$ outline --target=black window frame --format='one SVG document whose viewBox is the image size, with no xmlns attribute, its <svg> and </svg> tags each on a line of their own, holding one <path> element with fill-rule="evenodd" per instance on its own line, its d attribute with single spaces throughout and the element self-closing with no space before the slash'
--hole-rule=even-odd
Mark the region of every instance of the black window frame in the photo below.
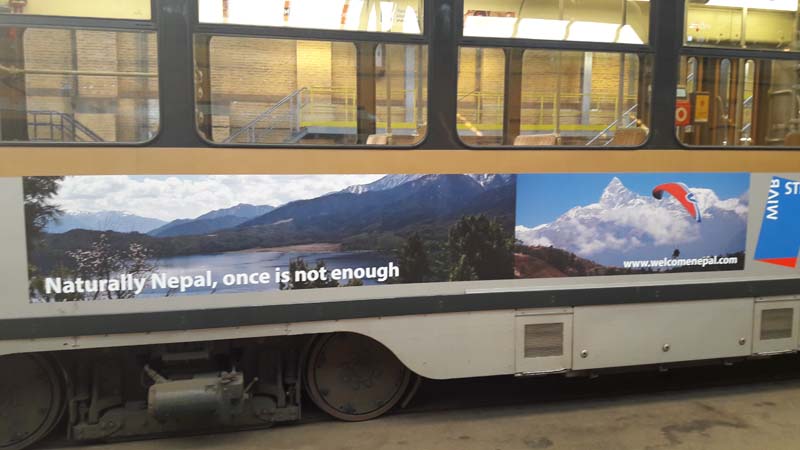
<svg viewBox="0 0 800 450">
<path fill-rule="evenodd" d="M 496 48 L 504 51 L 512 49 L 533 50 L 598 52 L 616 54 L 632 54 L 652 58 L 655 65 L 656 39 L 656 5 L 667 3 L 671 0 L 651 0 L 649 23 L 648 42 L 643 44 L 616 43 L 581 41 L 549 40 L 518 38 L 476 37 L 463 35 L 464 0 L 456 0 L 459 6 L 459 16 L 461 20 L 458 29 L 458 49 L 465 48 Z M 646 140 L 638 146 L 590 146 L 578 148 L 560 145 L 552 146 L 516 146 L 508 145 L 474 146 L 466 144 L 459 138 L 462 146 L 472 150 L 600 150 L 635 150 L 647 147 L 653 136 L 653 126 Z M 654 80 L 650 102 L 654 103 L 656 89 Z"/>
<path fill-rule="evenodd" d="M 269 144 L 243 147 L 263 148 L 380 150 L 384 149 L 469 150 L 571 150 L 573 147 L 469 147 L 461 143 L 456 126 L 458 62 L 459 49 L 463 46 L 518 47 L 552 50 L 598 51 L 614 53 L 630 52 L 651 55 L 653 73 L 650 103 L 650 133 L 646 142 L 638 147 L 584 147 L 579 150 L 697 150 L 722 149 L 718 146 L 687 146 L 678 140 L 674 120 L 679 61 L 684 56 L 717 56 L 800 60 L 800 53 L 684 46 L 685 1 L 665 0 L 651 0 L 649 42 L 645 45 L 598 43 L 518 39 L 463 37 L 463 0 L 426 0 L 424 8 L 424 28 L 419 35 L 336 30 L 317 30 L 281 27 L 262 27 L 243 25 L 199 24 L 197 14 L 196 0 L 151 0 L 151 21 L 50 16 L 16 15 L 2 15 L 0 21 L 5 25 L 27 27 L 76 28 L 115 31 L 156 31 L 158 43 L 159 103 L 159 132 L 151 141 L 140 143 L 83 143 L 0 142 L 0 147 L 112 147 L 189 148 L 215 148 L 232 146 L 210 143 L 201 137 L 195 126 L 194 65 L 193 41 L 195 33 L 217 33 L 230 35 L 310 40 L 357 41 L 428 45 L 428 119 L 427 136 L 414 146 L 337 146 Z M 796 147 L 749 146 L 726 148 L 731 151 L 744 151 L 760 149 L 793 151 Z"/>
<path fill-rule="evenodd" d="M 150 20 L 102 18 L 64 16 L 13 14 L 0 14 L 0 25 L 4 26 L 25 28 L 86 30 L 91 31 L 126 32 L 150 32 L 155 33 L 158 53 L 156 69 L 158 76 L 159 122 L 157 131 L 153 137 L 145 141 L 137 142 L 47 142 L 25 141 L 0 141 L 0 147 L 19 146 L 24 147 L 151 147 L 158 142 L 165 127 L 163 118 L 165 113 L 164 103 L 162 99 L 162 92 L 165 87 L 161 78 L 162 48 L 162 40 L 158 24 L 160 15 L 159 0 L 151 0 Z"/>
<path fill-rule="evenodd" d="M 427 46 L 428 57 L 427 92 L 428 125 L 430 122 L 430 112 L 432 85 L 431 67 L 434 61 L 431 49 L 431 36 L 434 25 L 434 0 L 423 0 L 423 28 L 420 34 L 321 29 L 232 24 L 206 23 L 199 22 L 198 0 L 189 0 L 191 4 L 191 33 L 193 42 L 195 36 L 205 35 L 212 38 L 219 36 L 329 42 L 334 43 L 408 45 Z M 417 142 L 411 145 L 368 145 L 364 144 L 342 145 L 300 144 L 271 143 L 259 144 L 225 143 L 215 142 L 204 137 L 198 127 L 194 126 L 194 133 L 207 147 L 218 148 L 259 148 L 268 149 L 273 148 L 296 149 L 337 149 L 376 150 L 389 149 L 412 150 L 425 146 L 431 133 L 431 127 L 427 127 L 426 134 Z M 192 71 L 195 63 L 194 48 L 191 49 Z M 197 110 L 196 99 L 193 94 L 191 105 Z M 192 76 L 193 89 L 197 89 Z M 197 113 L 193 112 L 192 117 Z"/>
<path fill-rule="evenodd" d="M 679 9 L 681 19 L 680 30 L 680 45 L 674 69 L 675 79 L 673 94 L 677 90 L 679 83 L 680 60 L 685 57 L 720 58 L 736 59 L 797 61 L 800 65 L 800 49 L 793 51 L 770 50 L 727 47 L 718 47 L 686 44 L 686 19 L 687 15 L 686 0 L 678 0 L 675 7 Z M 743 146 L 697 145 L 686 144 L 678 138 L 678 126 L 673 126 L 675 139 L 680 149 L 691 150 L 709 150 L 742 151 L 762 150 L 777 151 L 800 151 L 800 146 L 787 146 L 753 145 Z"/>
</svg>

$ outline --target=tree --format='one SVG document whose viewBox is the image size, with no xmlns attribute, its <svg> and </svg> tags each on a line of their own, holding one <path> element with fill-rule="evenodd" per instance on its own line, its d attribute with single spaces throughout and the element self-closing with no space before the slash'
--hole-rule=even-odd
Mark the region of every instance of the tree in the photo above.
<svg viewBox="0 0 800 450">
<path fill-rule="evenodd" d="M 152 253 L 149 249 L 138 243 L 130 243 L 127 249 L 120 251 L 115 251 L 110 244 L 106 234 L 101 234 L 88 250 L 79 250 L 67 252 L 68 256 L 74 260 L 77 275 L 85 280 L 98 280 L 131 275 L 137 279 L 152 274 L 157 267 L 152 263 Z M 107 299 L 126 299 L 135 297 L 135 292 L 131 290 L 125 290 L 115 291 L 107 290 L 103 292 L 99 291 L 84 294 L 87 300 Z"/>
<path fill-rule="evenodd" d="M 37 302 L 47 302 L 45 303 L 79 301 L 84 299 L 83 293 L 47 293 L 45 286 L 45 278 L 39 274 L 39 270 L 35 265 L 29 264 L 29 294 L 31 299 Z M 58 278 L 69 279 L 74 278 L 74 272 L 60 264 L 51 271 L 49 276 Z"/>
<path fill-rule="evenodd" d="M 499 223 L 482 214 L 475 216 L 464 216 L 450 228 L 448 244 L 451 260 L 450 280 L 455 281 L 505 279 L 514 278 L 514 258 L 513 253 L 514 237 L 505 231 Z"/>
<path fill-rule="evenodd" d="M 51 203 L 52 200 L 57 194 L 64 177 L 23 177 L 24 204 L 26 225 L 27 243 L 29 252 L 40 242 L 43 229 L 51 222 L 55 220 L 63 213 L 59 207 Z"/>
<path fill-rule="evenodd" d="M 56 220 L 63 213 L 59 207 L 51 203 L 52 199 L 56 196 L 64 177 L 23 177 L 23 193 L 26 233 L 26 245 L 29 256 L 28 261 L 32 260 L 31 253 L 41 245 L 43 230 L 51 222 Z M 78 294 L 66 295 L 46 295 L 44 288 L 44 279 L 39 273 L 39 269 L 36 265 L 29 262 L 28 266 L 29 278 L 29 291 L 31 298 L 47 301 L 63 301 L 80 299 Z M 63 266 L 59 271 L 58 276 L 69 276 L 69 272 Z"/>
<path fill-rule="evenodd" d="M 349 287 L 364 286 L 364 283 L 362 279 L 354 278 L 350 280 L 342 287 Z"/>
<path fill-rule="evenodd" d="M 400 252 L 399 265 L 401 282 L 406 283 L 414 283 L 423 282 L 429 276 L 430 270 L 430 265 L 424 243 L 418 233 L 414 233 L 407 240 Z"/>
<path fill-rule="evenodd" d="M 306 278 L 301 276 L 297 277 L 297 272 L 310 272 L 309 268 L 305 261 L 301 258 L 297 258 L 289 262 L 290 281 L 286 282 L 280 281 L 279 286 L 281 290 L 288 290 L 307 289 L 333 287 L 339 287 L 338 281 L 328 278 L 322 281 L 321 277 L 314 281 L 310 281 Z M 316 264 L 315 270 L 319 272 L 326 267 L 323 260 L 318 260 Z"/>
</svg>

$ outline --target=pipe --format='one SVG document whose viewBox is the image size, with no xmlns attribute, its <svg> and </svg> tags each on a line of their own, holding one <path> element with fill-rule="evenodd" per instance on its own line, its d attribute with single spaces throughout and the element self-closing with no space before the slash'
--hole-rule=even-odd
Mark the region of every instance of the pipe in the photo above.
<svg viewBox="0 0 800 450">
<path fill-rule="evenodd" d="M 140 77 L 158 77 L 158 73 L 146 72 L 130 72 L 108 71 L 93 71 L 71 70 L 49 69 L 21 69 L 0 65 L 0 71 L 12 75 L 28 74 L 35 75 L 65 75 L 88 76 L 117 76 Z"/>
</svg>

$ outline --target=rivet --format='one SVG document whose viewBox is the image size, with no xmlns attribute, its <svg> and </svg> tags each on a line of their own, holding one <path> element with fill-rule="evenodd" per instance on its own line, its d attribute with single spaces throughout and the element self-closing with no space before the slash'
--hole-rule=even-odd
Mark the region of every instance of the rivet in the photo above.
<svg viewBox="0 0 800 450">
<path fill-rule="evenodd" d="M 742 338 L 740 338 L 738 342 L 739 342 L 739 345 L 745 345 L 747 341 L 746 340 L 743 336 Z"/>
<path fill-rule="evenodd" d="M 662 347 L 662 351 L 664 352 L 668 352 L 670 349 L 670 345 L 668 344 L 664 344 Z"/>
<path fill-rule="evenodd" d="M 580 353 L 581 358 L 587 358 L 588 356 L 588 351 L 586 350 L 582 350 Z"/>
</svg>

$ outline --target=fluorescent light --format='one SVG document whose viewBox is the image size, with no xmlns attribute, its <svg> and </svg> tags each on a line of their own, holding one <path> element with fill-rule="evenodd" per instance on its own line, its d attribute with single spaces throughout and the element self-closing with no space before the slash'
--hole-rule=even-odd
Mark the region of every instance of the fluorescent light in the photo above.
<svg viewBox="0 0 800 450">
<path fill-rule="evenodd" d="M 198 4 L 199 20 L 202 23 L 227 23 L 257 25 L 283 25 L 283 3 L 279 0 L 229 0 L 228 13 L 228 18 L 224 16 L 222 0 L 200 0 Z"/>
<path fill-rule="evenodd" d="M 513 37 L 515 24 L 517 19 L 512 17 L 469 16 L 465 18 L 464 31 L 464 35 L 478 37 L 495 37 L 508 38 Z"/>
<path fill-rule="evenodd" d="M 421 32 L 419 23 L 419 19 L 417 15 L 416 10 L 411 6 L 407 6 L 405 12 L 402 29 L 403 33 L 412 34 L 420 34 Z"/>
<path fill-rule="evenodd" d="M 377 22 L 377 13 L 376 11 L 375 4 L 373 3 L 370 11 L 368 15 L 368 20 L 367 31 L 378 31 Z"/>
<path fill-rule="evenodd" d="M 704 5 L 707 6 L 744 8 L 771 10 L 784 11 L 798 11 L 798 0 L 710 0 Z"/>
<path fill-rule="evenodd" d="M 198 7 L 199 23 L 221 23 L 224 21 L 222 4 L 220 0 L 199 0 Z"/>
<path fill-rule="evenodd" d="M 642 44 L 644 43 L 640 36 L 636 32 L 630 25 L 624 25 L 620 30 L 619 35 L 616 41 L 617 43 L 636 44 Z"/>
<path fill-rule="evenodd" d="M 284 26 L 283 11 L 283 1 L 279 0 L 229 0 L 228 18 L 227 23 L 253 25 Z M 220 2 L 219 10 L 223 9 Z"/>
<path fill-rule="evenodd" d="M 570 24 L 567 40 L 572 41 L 608 42 L 614 42 L 620 25 L 616 24 L 578 21 L 575 21 Z"/>
<path fill-rule="evenodd" d="M 343 28 L 347 30 L 359 30 L 362 11 L 364 7 L 364 2 L 361 0 L 350 0 L 348 5 L 348 9 L 345 18 L 345 23 Z"/>
<path fill-rule="evenodd" d="M 381 32 L 391 32 L 394 21 L 395 6 L 394 2 L 389 2 L 383 1 L 380 2 L 381 20 Z"/>
<path fill-rule="evenodd" d="M 322 2 L 315 0 L 292 0 L 290 4 L 290 11 L 288 25 L 292 27 L 324 29 L 339 29 L 341 26 L 341 20 L 344 4 L 344 0 L 327 0 Z"/>
<path fill-rule="evenodd" d="M 568 23 L 570 22 L 561 20 L 535 19 L 521 19 L 517 31 L 516 37 L 520 38 L 550 40 L 561 40 L 565 39 Z"/>
</svg>

